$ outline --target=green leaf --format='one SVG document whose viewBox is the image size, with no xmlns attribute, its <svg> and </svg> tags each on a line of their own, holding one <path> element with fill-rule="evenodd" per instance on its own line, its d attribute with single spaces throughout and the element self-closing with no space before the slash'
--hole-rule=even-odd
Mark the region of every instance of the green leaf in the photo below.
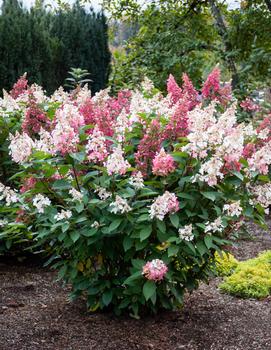
<svg viewBox="0 0 271 350">
<path fill-rule="evenodd" d="M 80 233 L 79 235 L 78 231 L 72 231 L 70 234 L 70 236 L 72 240 L 74 243 L 80 238 Z"/>
<path fill-rule="evenodd" d="M 213 192 L 209 191 L 211 192 L 201 192 L 201 193 L 204 197 L 209 199 L 213 201 L 215 201 L 218 195 L 218 194 L 217 192 Z"/>
<path fill-rule="evenodd" d="M 155 293 L 156 291 L 156 285 L 154 281 L 149 280 L 147 281 L 146 281 L 143 287 L 143 294 L 147 302 Z"/>
<path fill-rule="evenodd" d="M 207 248 L 210 249 L 212 246 L 212 240 L 213 242 L 212 236 L 208 235 L 207 234 L 204 238 L 204 241 Z"/>
<path fill-rule="evenodd" d="M 62 180 L 56 180 L 53 184 L 52 188 L 55 190 L 64 190 L 72 188 L 71 184 L 65 180 L 61 179 Z"/>
<path fill-rule="evenodd" d="M 108 228 L 108 232 L 111 232 L 117 229 L 121 223 L 123 219 L 122 218 L 118 218 L 113 221 L 111 223 Z"/>
<path fill-rule="evenodd" d="M 175 228 L 178 228 L 179 226 L 179 218 L 178 214 L 174 213 L 176 214 L 170 215 L 170 217 L 169 217 L 172 224 Z"/>
<path fill-rule="evenodd" d="M 148 238 L 151 235 L 152 231 L 152 225 L 149 225 L 145 227 L 140 231 L 139 237 L 140 235 L 140 240 L 141 242 Z"/>
<path fill-rule="evenodd" d="M 168 249 L 168 257 L 169 257 L 173 256 L 177 254 L 179 250 L 179 247 L 176 245 L 170 245 Z"/>
<path fill-rule="evenodd" d="M 133 244 L 133 240 L 128 236 L 126 236 L 123 241 L 123 247 L 125 252 L 129 250 L 132 246 Z"/>
<path fill-rule="evenodd" d="M 163 233 L 167 232 L 166 231 L 166 226 L 164 222 L 159 220 L 156 220 L 156 223 L 159 230 Z"/>
<path fill-rule="evenodd" d="M 84 161 L 85 157 L 85 152 L 77 152 L 79 153 L 74 153 L 70 154 L 71 157 L 76 160 L 80 163 L 82 163 Z"/>
<path fill-rule="evenodd" d="M 102 297 L 102 301 L 105 306 L 108 306 L 112 300 L 113 294 L 112 290 L 110 289 L 103 293 Z"/>
</svg>

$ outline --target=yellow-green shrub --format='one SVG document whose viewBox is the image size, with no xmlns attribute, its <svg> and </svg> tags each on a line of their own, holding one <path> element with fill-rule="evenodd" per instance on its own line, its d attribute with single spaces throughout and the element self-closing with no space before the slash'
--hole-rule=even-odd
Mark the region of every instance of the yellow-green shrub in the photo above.
<svg viewBox="0 0 271 350">
<path fill-rule="evenodd" d="M 221 253 L 223 254 L 220 254 L 216 252 L 215 255 L 215 267 L 216 273 L 220 276 L 228 276 L 232 274 L 238 265 L 238 261 L 232 254 L 224 252 Z"/>
<path fill-rule="evenodd" d="M 227 277 L 223 283 L 219 287 L 222 291 L 230 294 L 246 298 L 258 298 L 256 299 L 264 298 L 271 294 L 271 251 L 267 251 L 262 253 L 256 258 L 247 260 L 243 262 L 239 262 L 237 267 L 235 271 L 231 276 Z"/>
</svg>

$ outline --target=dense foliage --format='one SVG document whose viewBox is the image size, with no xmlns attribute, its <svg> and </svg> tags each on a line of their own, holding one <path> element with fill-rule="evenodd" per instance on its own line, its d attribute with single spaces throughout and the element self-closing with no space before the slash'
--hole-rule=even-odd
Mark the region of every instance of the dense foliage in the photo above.
<svg viewBox="0 0 271 350">
<path fill-rule="evenodd" d="M 77 3 L 70 9 L 53 12 L 44 9 L 40 2 L 28 11 L 16 0 L 4 0 L 0 17 L 0 55 L 1 59 L 0 72 L 0 89 L 10 89 L 20 75 L 28 71 L 29 81 L 39 83 L 50 93 L 62 85 L 71 67 L 79 67 L 88 71 L 92 81 L 90 85 L 93 92 L 98 91 L 106 86 L 110 69 L 110 54 L 107 39 L 107 26 L 105 16 L 101 13 L 87 12 Z"/>
<path fill-rule="evenodd" d="M 116 51 L 116 60 L 113 68 L 114 76 L 112 83 L 116 85 L 116 89 L 126 85 L 137 85 L 143 74 L 151 78 L 159 88 L 163 89 L 164 80 L 169 73 L 176 75 L 176 72 L 187 72 L 193 81 L 198 84 L 202 78 L 206 76 L 210 67 L 219 62 L 222 69 L 224 77 L 228 80 L 232 79 L 232 84 L 236 93 L 241 95 L 254 89 L 270 86 L 271 80 L 270 62 L 271 12 L 266 0 L 250 1 L 242 1 L 240 7 L 234 10 L 229 10 L 224 1 L 212 0 L 192 1 L 153 0 L 142 6 L 137 0 L 119 1 L 103 0 L 104 4 L 113 16 L 130 23 L 136 22 L 138 30 L 123 47 L 126 53 L 125 55 L 120 55 Z"/>
<path fill-rule="evenodd" d="M 110 307 L 118 314 L 124 310 L 136 317 L 146 311 L 155 312 L 161 308 L 172 309 L 181 305 L 184 291 L 193 289 L 213 271 L 214 254 L 221 251 L 230 241 L 243 218 L 248 217 L 263 225 L 263 217 L 271 202 L 271 192 L 269 180 L 270 150 L 270 116 L 259 122 L 257 128 L 250 124 L 237 124 L 236 105 L 232 99 L 230 86 L 221 84 L 217 67 L 204 83 L 200 94 L 193 86 L 187 75 L 183 75 L 183 86 L 179 87 L 171 75 L 168 80 L 166 98 L 146 79 L 138 91 L 123 90 L 115 97 L 110 97 L 106 89 L 92 97 L 87 87 L 66 94 L 61 88 L 48 99 L 39 86 L 25 86 L 23 77 L 2 101 L 2 110 L 8 101 L 11 110 L 22 113 L 21 130 L 10 136 L 9 148 L 13 161 L 19 165 L 20 193 L 2 184 L 0 188 L 1 208 L 11 208 L 17 211 L 16 223 L 1 217 L 2 238 L 14 224 L 18 223 L 33 233 L 36 243 L 48 247 L 53 254 L 51 260 L 64 280 L 72 283 L 74 297 L 85 293 L 90 311 Z"/>
</svg>

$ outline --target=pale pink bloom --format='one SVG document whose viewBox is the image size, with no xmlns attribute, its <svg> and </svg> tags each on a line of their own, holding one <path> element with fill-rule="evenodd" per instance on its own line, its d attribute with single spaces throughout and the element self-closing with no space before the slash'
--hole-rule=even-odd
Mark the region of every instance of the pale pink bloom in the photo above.
<svg viewBox="0 0 271 350">
<path fill-rule="evenodd" d="M 175 170 L 175 166 L 173 157 L 165 152 L 164 148 L 161 148 L 160 152 L 156 154 L 155 158 L 153 160 L 153 165 L 152 170 L 153 174 L 161 176 L 167 176 L 167 175 Z"/>
<path fill-rule="evenodd" d="M 9 187 L 4 185 L 0 182 L 0 200 L 5 200 L 7 206 L 9 206 L 14 203 L 17 203 L 19 200 L 19 198 L 16 192 Z"/>
<path fill-rule="evenodd" d="M 207 162 L 203 163 L 199 171 L 199 174 L 197 174 L 194 180 L 194 181 L 198 179 L 204 182 L 207 182 L 209 186 L 213 186 L 217 184 L 218 180 L 224 178 L 224 175 L 221 170 L 224 164 L 222 160 L 216 157 L 214 157 L 207 161 Z"/>
<path fill-rule="evenodd" d="M 240 200 L 235 202 L 234 202 L 230 204 L 225 204 L 223 207 L 223 211 L 225 211 L 228 216 L 235 216 L 239 217 L 242 213 L 243 210 L 240 204 Z"/>
<path fill-rule="evenodd" d="M 106 140 L 105 135 L 102 133 L 96 125 L 95 127 L 92 134 L 88 137 L 88 142 L 86 146 L 86 151 L 88 160 L 92 162 L 102 162 L 108 155 L 108 153 L 106 145 Z"/>
<path fill-rule="evenodd" d="M 77 132 L 75 132 L 74 128 L 67 124 L 61 122 L 57 122 L 55 129 L 52 132 L 52 142 L 54 146 L 56 151 L 61 153 L 63 155 L 70 153 L 76 152 L 77 146 L 79 142 L 79 136 Z"/>
<path fill-rule="evenodd" d="M 269 169 L 269 165 L 271 164 L 271 142 L 268 142 L 267 144 L 258 150 L 253 154 L 251 158 L 248 159 L 249 166 L 251 171 L 257 171 L 262 174 L 266 175 L 267 174 Z"/>
<path fill-rule="evenodd" d="M 256 104 L 255 104 L 251 98 L 247 97 L 245 100 L 240 103 L 240 107 L 244 109 L 245 111 L 252 112 L 256 112 L 260 110 L 260 107 Z"/>
<path fill-rule="evenodd" d="M 106 168 L 109 175 L 115 174 L 124 175 L 127 171 L 127 170 L 130 166 L 130 165 L 128 161 L 124 159 L 123 154 L 124 153 L 120 146 L 119 146 L 114 149 L 113 153 L 109 156 L 104 164 Z"/>
<path fill-rule="evenodd" d="M 35 148 L 40 151 L 51 154 L 51 155 L 55 155 L 56 152 L 55 147 L 55 146 L 51 133 L 43 129 L 41 129 L 39 133 L 39 140 L 36 140 L 35 143 Z"/>
<path fill-rule="evenodd" d="M 258 204 L 259 204 L 264 208 L 268 209 L 268 208 L 271 204 L 271 184 L 269 183 L 267 183 L 262 185 L 250 186 L 248 187 L 250 192 L 254 198 L 250 201 L 250 204 L 254 206 L 255 206 Z"/>
<path fill-rule="evenodd" d="M 20 164 L 26 162 L 32 153 L 32 150 L 34 146 L 34 143 L 32 139 L 25 133 L 19 134 L 17 130 L 15 134 L 15 135 L 10 134 L 9 139 L 10 139 L 9 152 L 11 156 L 13 161 Z"/>
<path fill-rule="evenodd" d="M 142 273 L 146 279 L 155 281 L 159 281 L 163 280 L 168 270 L 168 268 L 164 262 L 162 260 L 158 259 L 154 259 L 154 260 L 148 262 L 143 266 Z"/>
<path fill-rule="evenodd" d="M 135 173 L 134 173 L 130 178 L 128 182 L 132 186 L 137 190 L 138 190 L 144 187 L 144 181 L 142 173 L 139 171 Z"/>
<path fill-rule="evenodd" d="M 85 121 L 83 115 L 81 115 L 77 107 L 74 105 L 70 103 L 65 103 L 62 108 L 59 108 L 56 112 L 56 121 L 61 124 L 69 126 L 74 129 L 75 132 L 78 132 L 79 128 L 85 125 Z"/>
<path fill-rule="evenodd" d="M 162 221 L 167 214 L 169 213 L 171 214 L 177 212 L 179 209 L 179 203 L 177 198 L 175 194 L 167 191 L 162 195 L 158 196 L 150 207 L 149 213 L 151 219 L 156 218 Z"/>
<path fill-rule="evenodd" d="M 118 142 L 123 142 L 125 139 L 125 135 L 127 132 L 128 131 L 132 131 L 132 123 L 130 119 L 129 118 L 124 108 L 119 115 L 117 117 L 114 129 L 115 130 L 116 138 Z"/>
<path fill-rule="evenodd" d="M 118 195 L 116 195 L 115 201 L 114 201 L 108 206 L 112 207 L 112 212 L 115 214 L 119 213 L 123 214 L 132 210 L 132 209 L 129 205 L 126 199 L 123 198 Z"/>
</svg>

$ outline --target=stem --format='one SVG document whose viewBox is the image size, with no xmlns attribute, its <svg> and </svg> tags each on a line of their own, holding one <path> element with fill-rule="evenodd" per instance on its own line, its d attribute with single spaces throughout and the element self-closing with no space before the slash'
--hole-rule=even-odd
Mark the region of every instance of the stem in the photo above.
<svg viewBox="0 0 271 350">
<path fill-rule="evenodd" d="M 78 179 L 74 165 L 73 163 L 72 166 L 75 180 L 76 182 L 76 186 L 79 192 L 81 192 L 79 184 Z"/>
</svg>

